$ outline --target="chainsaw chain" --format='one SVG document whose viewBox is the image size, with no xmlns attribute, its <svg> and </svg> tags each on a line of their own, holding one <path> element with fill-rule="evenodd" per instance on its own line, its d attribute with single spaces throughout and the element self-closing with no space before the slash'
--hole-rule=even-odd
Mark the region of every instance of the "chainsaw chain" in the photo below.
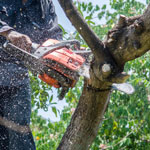
<svg viewBox="0 0 150 150">
<path fill-rule="evenodd" d="M 72 82 L 71 80 L 58 72 L 52 69 L 47 66 L 46 66 L 43 68 L 44 72 L 44 73 L 58 81 L 58 82 L 62 88 L 63 87 L 65 86 L 66 87 L 70 87 L 70 86 Z"/>
<path fill-rule="evenodd" d="M 67 76 L 68 78 L 68 76 L 73 80 L 74 80 L 78 81 L 79 77 L 79 76 L 78 72 L 73 71 L 61 64 L 56 62 L 56 61 L 48 59 L 44 59 L 44 63 L 45 62 L 48 67 L 52 68 L 52 69 L 56 70 L 65 76 Z M 47 65 L 47 64 L 51 64 L 49 65 Z"/>
</svg>

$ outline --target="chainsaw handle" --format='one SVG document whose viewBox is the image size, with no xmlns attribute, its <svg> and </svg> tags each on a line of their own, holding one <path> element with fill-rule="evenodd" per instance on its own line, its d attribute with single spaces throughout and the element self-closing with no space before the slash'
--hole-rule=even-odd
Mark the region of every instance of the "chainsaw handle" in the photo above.
<svg viewBox="0 0 150 150">
<path fill-rule="evenodd" d="M 48 54 L 46 53 L 52 52 L 58 49 L 66 47 L 69 47 L 73 45 L 76 45 L 77 48 L 80 48 L 80 42 L 77 40 L 70 40 L 66 41 L 60 41 L 59 43 L 53 44 L 49 46 L 46 47 L 42 46 L 41 46 L 38 48 L 37 49 L 34 53 L 34 55 L 38 57 L 38 58 L 42 58 L 44 56 Z"/>
</svg>

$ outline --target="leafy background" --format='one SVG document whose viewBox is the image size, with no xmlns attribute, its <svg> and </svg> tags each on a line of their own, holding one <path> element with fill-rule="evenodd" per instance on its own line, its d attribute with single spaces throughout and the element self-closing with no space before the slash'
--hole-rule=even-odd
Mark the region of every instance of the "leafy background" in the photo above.
<svg viewBox="0 0 150 150">
<path fill-rule="evenodd" d="M 125 66 L 125 71 L 131 75 L 128 81 L 130 83 L 135 87 L 135 93 L 129 96 L 124 94 L 117 91 L 113 91 L 111 96 L 109 105 L 105 114 L 103 123 L 101 125 L 97 136 L 94 142 L 91 147 L 91 150 L 98 150 L 102 149 L 119 150 L 125 149 L 126 150 L 150 150 L 150 87 L 149 83 L 150 77 L 150 52 L 141 57 L 133 61 L 128 62 Z M 52 88 L 41 81 L 30 73 L 32 92 L 32 105 L 31 128 L 33 133 L 37 148 L 37 150 L 56 150 L 57 147 L 69 123 L 71 116 L 73 113 L 77 104 L 82 91 L 83 79 L 82 76 L 77 84 L 75 88 L 71 89 L 66 96 L 65 99 L 68 106 L 64 107 L 63 111 L 59 112 L 55 104 L 53 96 L 49 94 Z M 81 2 L 79 0 L 74 2 L 75 4 L 82 15 L 90 26 L 94 31 L 101 39 L 105 39 L 105 36 L 107 33 L 116 23 L 120 14 L 127 16 L 132 16 L 140 14 L 144 11 L 148 4 L 150 0 L 143 0 L 143 3 L 139 2 L 135 0 L 109 0 L 110 8 L 106 5 L 104 5 L 101 7 L 97 5 L 95 7 L 90 1 L 89 3 Z M 56 116 L 60 113 L 60 121 L 54 122 L 47 120 L 42 117 L 38 115 L 38 110 L 41 108 L 46 111 L 51 107 L 53 112 Z M 83 47 L 88 47 L 81 37 L 77 31 L 76 31 L 71 35 L 81 42 Z M 65 31 L 61 25 L 64 35 L 65 40 L 70 38 L 70 34 Z M 105 24 L 101 24 L 103 18 L 105 20 Z M 95 23 L 94 19 L 98 20 L 98 24 Z"/>
</svg>

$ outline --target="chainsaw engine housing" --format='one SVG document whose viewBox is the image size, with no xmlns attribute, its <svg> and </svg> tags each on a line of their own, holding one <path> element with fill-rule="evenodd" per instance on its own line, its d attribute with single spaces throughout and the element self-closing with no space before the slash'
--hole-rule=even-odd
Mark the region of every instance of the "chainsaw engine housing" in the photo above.
<svg viewBox="0 0 150 150">
<path fill-rule="evenodd" d="M 42 57 L 43 61 L 48 68 L 50 69 L 50 68 L 56 71 L 63 76 L 64 76 L 65 79 L 68 78 L 66 79 L 70 81 L 66 81 L 70 83 L 69 87 L 74 87 L 79 77 L 78 71 L 81 67 L 84 64 L 85 60 L 82 56 L 79 55 L 74 53 L 70 48 L 66 47 L 64 47 L 50 51 L 45 55 Z M 54 86 L 56 88 L 63 87 L 62 82 L 60 82 L 61 79 L 62 78 L 54 76 L 56 77 L 54 78 L 50 76 L 51 77 L 47 79 L 50 81 L 48 81 L 50 85 Z M 56 40 L 49 39 L 41 45 L 38 49 L 38 52 L 41 47 L 42 47 L 43 50 L 43 47 L 48 48 L 48 47 L 58 43 L 60 42 Z M 42 80 L 46 78 L 46 76 L 47 72 L 44 73 L 46 74 L 40 75 L 39 74 L 39 78 L 43 79 Z"/>
</svg>

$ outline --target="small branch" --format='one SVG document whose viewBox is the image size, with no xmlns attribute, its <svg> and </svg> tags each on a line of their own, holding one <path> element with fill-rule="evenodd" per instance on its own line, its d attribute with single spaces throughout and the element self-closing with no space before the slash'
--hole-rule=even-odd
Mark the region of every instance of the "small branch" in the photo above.
<svg viewBox="0 0 150 150">
<path fill-rule="evenodd" d="M 109 149 L 114 147 L 118 145 L 122 142 L 130 135 L 134 132 L 133 131 L 129 133 L 124 137 L 117 143 L 112 146 L 108 146 L 104 149 Z"/>
</svg>

